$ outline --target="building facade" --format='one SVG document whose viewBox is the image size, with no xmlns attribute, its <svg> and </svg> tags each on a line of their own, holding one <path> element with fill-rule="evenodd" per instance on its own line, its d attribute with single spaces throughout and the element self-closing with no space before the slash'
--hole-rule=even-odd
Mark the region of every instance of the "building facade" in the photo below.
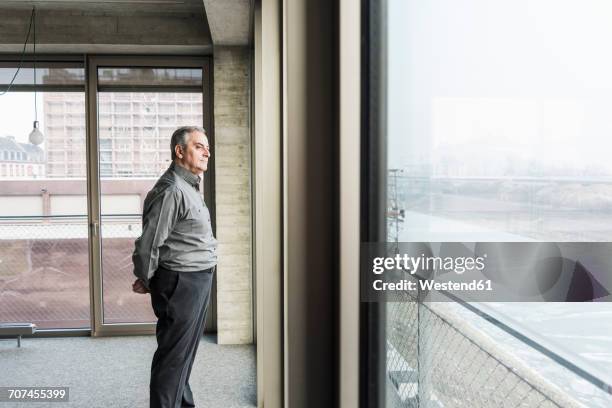
<svg viewBox="0 0 612 408">
<path fill-rule="evenodd" d="M 170 162 L 169 141 L 171 135 L 178 125 L 202 124 L 202 93 L 144 92 L 100 92 L 99 97 L 99 110 L 98 115 L 100 158 L 100 177 L 105 178 L 130 177 L 156 177 L 167 168 Z M 85 177 L 86 173 L 85 134 L 85 105 L 83 93 L 48 93 L 44 95 L 44 126 L 47 139 L 48 159 L 46 165 L 48 178 Z"/>
<path fill-rule="evenodd" d="M 5 136 L 0 138 L 0 179 L 24 179 L 41 178 L 45 177 L 45 157 L 44 150 L 37 146 L 30 144 L 17 142 L 14 136 Z"/>
</svg>

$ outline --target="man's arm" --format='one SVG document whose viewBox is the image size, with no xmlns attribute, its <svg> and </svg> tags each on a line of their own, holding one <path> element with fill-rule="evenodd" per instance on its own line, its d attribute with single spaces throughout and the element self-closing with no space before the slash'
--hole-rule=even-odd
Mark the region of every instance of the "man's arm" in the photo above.
<svg viewBox="0 0 612 408">
<path fill-rule="evenodd" d="M 135 249 L 132 256 L 134 267 L 134 274 L 138 279 L 133 286 L 133 290 L 138 293 L 147 293 L 141 289 L 148 289 L 149 281 L 153 276 L 158 266 L 159 256 L 159 249 L 164 243 L 173 229 L 178 218 L 178 212 L 180 196 L 176 189 L 172 188 L 164 191 L 160 196 L 156 197 L 149 207 L 145 209 L 145 213 L 143 217 L 143 224 L 142 233 L 135 243 Z M 142 284 L 137 284 L 139 279 Z"/>
</svg>

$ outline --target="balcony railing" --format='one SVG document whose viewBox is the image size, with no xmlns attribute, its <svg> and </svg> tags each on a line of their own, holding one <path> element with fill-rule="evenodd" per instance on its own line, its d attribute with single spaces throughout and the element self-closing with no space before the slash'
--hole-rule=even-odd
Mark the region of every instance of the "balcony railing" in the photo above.
<svg viewBox="0 0 612 408">
<path fill-rule="evenodd" d="M 562 356 L 547 345 L 532 339 L 471 304 L 458 301 L 451 303 L 418 303 L 406 293 L 397 294 L 397 302 L 388 302 L 386 317 L 386 398 L 388 407 L 455 407 L 484 408 L 496 406 L 505 407 L 612 407 L 612 386 L 602 375 L 594 374 L 594 369 L 577 364 Z M 528 357 L 529 361 L 519 358 L 519 354 Z M 491 328 L 482 330 L 484 324 Z M 502 343 L 512 345 L 505 348 Z"/>
<path fill-rule="evenodd" d="M 61 329 L 86 328 L 90 326 L 90 313 L 89 282 L 90 278 L 88 224 L 86 215 L 65 215 L 61 216 L 0 217 L 0 322 L 31 322 L 43 329 Z M 103 215 L 101 226 L 105 322 L 149 322 L 154 320 L 147 299 L 131 294 L 130 284 L 133 279 L 131 257 L 134 241 L 141 233 L 141 216 L 137 214 L 121 215 Z"/>
</svg>

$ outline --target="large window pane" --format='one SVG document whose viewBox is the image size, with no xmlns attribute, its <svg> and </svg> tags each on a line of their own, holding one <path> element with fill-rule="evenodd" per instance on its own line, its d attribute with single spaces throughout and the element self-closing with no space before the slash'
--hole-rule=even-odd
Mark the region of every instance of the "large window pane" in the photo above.
<svg viewBox="0 0 612 408">
<path fill-rule="evenodd" d="M 473 0 L 451 1 L 388 0 L 386 13 L 387 24 L 382 28 L 388 46 L 382 75 L 386 80 L 387 203 L 387 240 L 393 242 L 612 242 L 612 167 L 609 160 L 612 98 L 611 59 L 602 52 L 611 36 L 612 7 L 604 2 L 558 2 L 550 0 L 490 2 Z M 548 404 L 567 405 L 573 400 L 595 408 L 612 405 L 611 395 L 581 374 L 581 370 L 610 385 L 612 332 L 611 304 L 545 303 L 497 303 L 477 306 L 477 310 L 488 313 L 524 337 L 523 341 L 466 307 L 451 303 L 443 305 L 401 302 L 387 304 L 385 332 L 387 405 L 392 406 L 495 406 L 500 392 L 509 406 Z M 612 271 L 597 271 L 608 286 Z M 562 359 L 549 358 L 548 350 Z M 569 369 L 558 361 L 572 362 Z M 556 394 L 555 386 L 566 391 Z"/>
<path fill-rule="evenodd" d="M 142 206 L 147 193 L 171 163 L 170 146 L 170 136 L 177 127 L 188 125 L 202 126 L 202 93 L 153 93 L 99 92 L 98 97 L 99 118 L 105 118 L 99 126 L 101 199 L 102 231 L 102 251 L 104 323 L 155 322 L 148 296 L 135 296 L 131 290 L 131 284 L 134 280 L 131 256 L 134 248 L 134 241 L 141 233 Z"/>
<path fill-rule="evenodd" d="M 38 116 L 45 141 L 37 146 L 30 143 L 28 139 L 34 117 L 34 94 L 29 92 L 12 92 L 0 97 L 0 322 L 33 322 L 40 328 L 85 328 L 90 326 L 88 241 L 85 170 L 85 98 L 82 92 L 52 92 L 38 93 Z"/>
</svg>

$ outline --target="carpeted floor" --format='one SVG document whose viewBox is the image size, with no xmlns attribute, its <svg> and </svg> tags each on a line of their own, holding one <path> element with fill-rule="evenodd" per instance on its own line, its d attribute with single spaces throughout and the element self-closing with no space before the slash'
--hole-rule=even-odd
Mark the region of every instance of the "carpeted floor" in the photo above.
<svg viewBox="0 0 612 408">
<path fill-rule="evenodd" d="M 124 337 L 95 338 L 85 337 L 23 339 L 21 348 L 17 348 L 15 340 L 0 340 L 0 386 L 69 386 L 69 403 L 29 403 L 13 404 L 0 402 L 0 407 L 23 407 L 27 408 L 49 406 L 55 408 L 68 407 L 99 408 L 149 407 L 148 387 L 150 364 L 156 345 L 154 336 L 128 336 Z M 225 408 L 234 407 L 252 407 L 256 405 L 255 353 L 254 346 L 228 346 L 216 344 L 214 337 L 205 336 L 201 341 L 191 375 L 190 383 L 197 407 Z"/>
</svg>

